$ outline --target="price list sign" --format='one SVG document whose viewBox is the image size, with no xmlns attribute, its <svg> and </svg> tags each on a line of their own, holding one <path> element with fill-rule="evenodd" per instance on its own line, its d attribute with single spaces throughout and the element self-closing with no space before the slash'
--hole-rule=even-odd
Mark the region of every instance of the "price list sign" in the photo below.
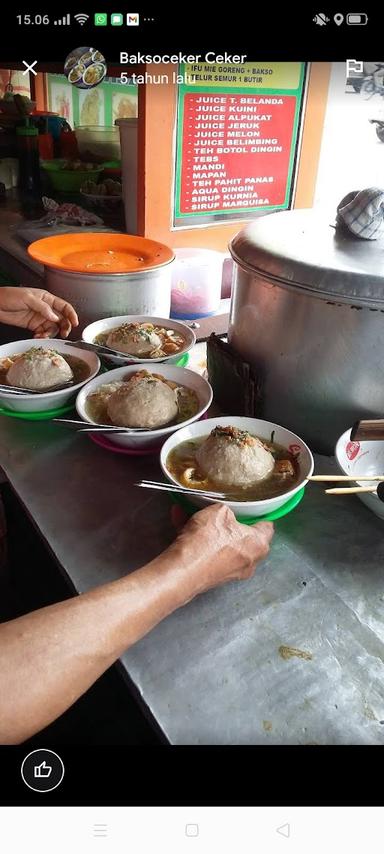
<svg viewBox="0 0 384 854">
<path fill-rule="evenodd" d="M 174 213 L 174 224 L 183 226 L 243 218 L 258 211 L 285 209 L 290 207 L 295 174 L 295 167 L 305 86 L 305 63 L 274 63 L 260 66 L 248 62 L 244 66 L 231 68 L 209 65 L 184 66 L 181 77 L 187 82 L 179 86 L 177 132 Z"/>
</svg>

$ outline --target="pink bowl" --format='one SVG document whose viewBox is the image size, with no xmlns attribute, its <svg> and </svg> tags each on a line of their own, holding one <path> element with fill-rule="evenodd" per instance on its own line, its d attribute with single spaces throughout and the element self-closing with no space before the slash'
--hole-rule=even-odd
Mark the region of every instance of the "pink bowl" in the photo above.
<svg viewBox="0 0 384 854">
<path fill-rule="evenodd" d="M 107 437 L 100 434 L 94 435 L 90 434 L 90 439 L 96 444 L 105 449 L 116 453 L 133 456 L 153 455 L 159 453 L 166 437 L 164 439 L 158 446 L 140 450 L 135 449 L 125 448 L 116 445 L 109 439 Z M 198 420 L 203 420 L 207 418 L 207 414 L 206 413 Z"/>
</svg>

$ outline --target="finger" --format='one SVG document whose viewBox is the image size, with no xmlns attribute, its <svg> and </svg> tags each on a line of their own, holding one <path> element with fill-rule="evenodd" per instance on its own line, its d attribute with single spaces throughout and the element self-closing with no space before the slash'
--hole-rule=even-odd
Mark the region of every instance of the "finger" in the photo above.
<svg viewBox="0 0 384 854">
<path fill-rule="evenodd" d="M 78 326 L 79 322 L 77 314 L 75 310 L 71 304 L 58 297 L 51 295 L 48 296 L 53 297 L 52 306 L 53 310 L 60 314 L 64 318 L 74 327 Z"/>
<path fill-rule="evenodd" d="M 254 524 L 251 528 L 256 535 L 262 539 L 269 545 L 272 539 L 274 532 L 274 526 L 272 522 L 260 522 Z"/>
<path fill-rule="evenodd" d="M 39 324 L 36 328 L 34 332 L 34 338 L 54 338 L 58 334 L 59 328 L 57 324 L 49 321 L 45 321 Z"/>
<path fill-rule="evenodd" d="M 62 317 L 60 324 L 60 328 L 59 333 L 61 338 L 67 338 L 72 328 L 71 323 L 67 320 L 63 318 Z"/>
<path fill-rule="evenodd" d="M 52 322 L 59 322 L 59 317 L 52 308 L 48 304 L 31 293 L 27 293 L 25 296 L 25 302 L 28 308 L 36 314 Z"/>
<path fill-rule="evenodd" d="M 173 525 L 177 531 L 181 530 L 188 519 L 188 517 L 184 510 L 178 505 L 173 505 L 171 509 L 171 520 Z"/>
</svg>

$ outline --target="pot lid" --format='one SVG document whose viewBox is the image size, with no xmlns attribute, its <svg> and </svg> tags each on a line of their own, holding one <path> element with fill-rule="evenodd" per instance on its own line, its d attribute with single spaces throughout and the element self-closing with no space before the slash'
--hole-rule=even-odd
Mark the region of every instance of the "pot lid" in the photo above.
<svg viewBox="0 0 384 854">
<path fill-rule="evenodd" d="M 164 266 L 174 260 L 174 253 L 170 248 L 160 243 L 146 238 L 133 235 L 114 233 L 100 233 L 90 232 L 58 235 L 42 239 L 32 243 L 28 248 L 28 253 L 33 259 L 46 266 L 65 271 L 98 275 L 105 274 L 122 274 L 142 272 Z"/>
<path fill-rule="evenodd" d="M 247 226 L 234 237 L 229 246 L 233 259 L 241 266 L 286 286 L 309 290 L 321 296 L 334 297 L 367 305 L 374 303 L 384 303 L 384 239 L 372 241 L 360 239 L 340 230 L 336 231 L 332 219 L 312 210 L 294 210 L 275 213 L 261 217 Z"/>
</svg>

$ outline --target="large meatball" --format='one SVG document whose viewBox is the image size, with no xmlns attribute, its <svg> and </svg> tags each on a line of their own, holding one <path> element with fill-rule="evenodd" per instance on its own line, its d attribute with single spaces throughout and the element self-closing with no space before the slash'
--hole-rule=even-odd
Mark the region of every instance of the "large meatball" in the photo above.
<svg viewBox="0 0 384 854">
<path fill-rule="evenodd" d="M 132 427 L 145 427 L 153 429 L 163 426 L 174 420 L 178 413 L 177 393 L 159 379 L 150 375 L 146 377 L 133 378 L 124 384 L 109 397 L 107 404 L 108 416 L 114 425 Z"/>
<path fill-rule="evenodd" d="M 71 367 L 61 355 L 53 350 L 39 347 L 37 348 L 32 348 L 17 358 L 7 372 L 7 381 L 10 385 L 19 386 L 26 389 L 45 391 L 55 386 L 64 385 L 74 379 Z"/>
<path fill-rule="evenodd" d="M 140 358 L 144 358 L 152 353 L 152 351 L 160 347 L 162 342 L 159 336 L 155 333 L 154 328 L 151 324 L 130 323 L 126 323 L 109 333 L 106 343 L 108 347 Z"/>
<path fill-rule="evenodd" d="M 274 468 L 274 459 L 269 450 L 265 448 L 260 440 L 246 432 L 230 426 L 226 427 L 217 426 L 210 435 L 201 445 L 196 454 L 196 458 L 199 468 L 205 476 L 217 483 L 235 487 L 249 487 L 268 476 Z"/>
</svg>

